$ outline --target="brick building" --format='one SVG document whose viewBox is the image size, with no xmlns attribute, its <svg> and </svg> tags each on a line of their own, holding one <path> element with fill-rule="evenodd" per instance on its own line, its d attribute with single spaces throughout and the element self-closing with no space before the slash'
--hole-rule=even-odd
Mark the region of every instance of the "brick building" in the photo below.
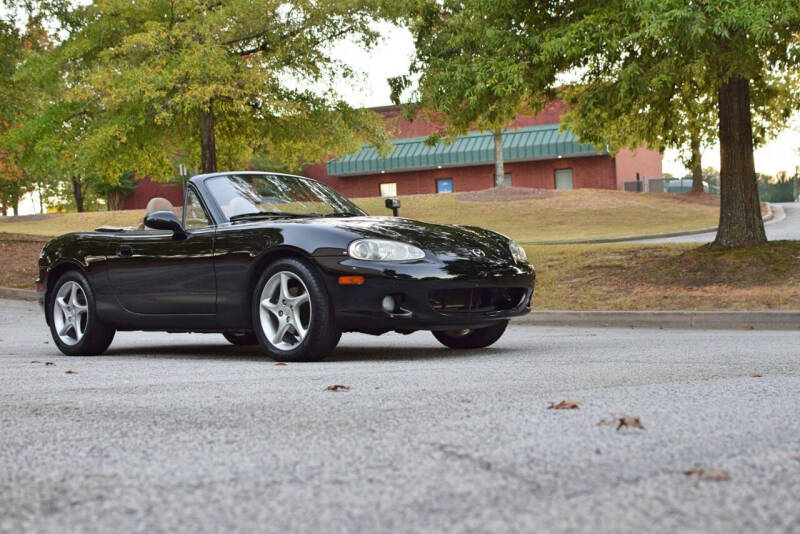
<svg viewBox="0 0 800 534">
<path fill-rule="evenodd" d="M 327 184 L 349 197 L 387 196 L 488 189 L 494 186 L 494 147 L 492 134 L 488 132 L 471 132 L 448 145 L 426 146 L 423 140 L 440 126 L 434 123 L 420 120 L 409 122 L 403 118 L 399 106 L 373 108 L 384 116 L 387 127 L 392 134 L 393 152 L 382 159 L 373 147 L 365 146 L 360 152 L 308 167 L 301 173 Z M 582 188 L 621 189 L 624 181 L 635 181 L 637 177 L 658 177 L 662 175 L 662 156 L 656 151 L 640 149 L 635 153 L 622 149 L 613 157 L 605 151 L 598 153 L 593 146 L 581 143 L 573 133 L 557 131 L 564 104 L 555 100 L 536 116 L 519 116 L 503 133 L 505 185 L 538 188 Z"/>
</svg>

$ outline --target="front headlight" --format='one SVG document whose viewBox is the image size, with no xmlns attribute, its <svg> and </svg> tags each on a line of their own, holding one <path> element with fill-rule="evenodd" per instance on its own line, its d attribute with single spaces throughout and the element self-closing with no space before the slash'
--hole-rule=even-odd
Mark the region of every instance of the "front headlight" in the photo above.
<svg viewBox="0 0 800 534">
<path fill-rule="evenodd" d="M 399 261 L 420 259 L 425 257 L 425 253 L 418 247 L 404 243 L 386 240 L 374 239 L 361 239 L 353 242 L 349 245 L 348 252 L 349 256 L 353 258 L 363 260 L 386 261 Z"/>
<path fill-rule="evenodd" d="M 525 251 L 522 247 L 512 240 L 509 244 L 510 251 L 513 257 L 516 262 L 527 262 L 527 255 Z"/>
</svg>

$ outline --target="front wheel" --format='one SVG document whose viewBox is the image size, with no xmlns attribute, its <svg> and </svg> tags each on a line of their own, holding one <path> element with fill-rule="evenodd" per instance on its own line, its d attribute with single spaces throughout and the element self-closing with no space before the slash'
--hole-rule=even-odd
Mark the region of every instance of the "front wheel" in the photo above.
<svg viewBox="0 0 800 534">
<path fill-rule="evenodd" d="M 472 329 L 431 331 L 436 339 L 449 348 L 463 349 L 482 348 L 490 346 L 498 340 L 504 333 L 508 325 L 508 321 L 502 321 L 491 326 L 482 328 Z"/>
<path fill-rule="evenodd" d="M 68 271 L 57 280 L 50 295 L 48 305 L 49 325 L 54 342 L 63 353 L 70 356 L 83 355 L 98 355 L 106 350 L 114 338 L 115 330 L 99 321 L 97 314 L 95 296 L 87 279 L 80 271 Z"/>
<path fill-rule="evenodd" d="M 292 257 L 276 261 L 265 270 L 256 285 L 253 300 L 253 311 L 254 331 L 262 347 L 276 361 L 319 361 L 334 350 L 342 334 L 335 322 L 334 311 L 322 278 L 313 267 L 304 261 Z"/>
</svg>

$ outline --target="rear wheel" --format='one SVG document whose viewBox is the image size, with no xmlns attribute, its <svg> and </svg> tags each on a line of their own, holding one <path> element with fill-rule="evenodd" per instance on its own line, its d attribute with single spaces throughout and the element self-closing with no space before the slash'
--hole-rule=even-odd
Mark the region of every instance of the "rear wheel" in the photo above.
<svg viewBox="0 0 800 534">
<path fill-rule="evenodd" d="M 254 331 L 262 347 L 274 359 L 280 361 L 314 361 L 325 358 L 336 346 L 342 333 L 335 324 L 334 311 L 322 279 L 315 269 L 304 261 L 292 258 L 275 261 L 266 269 L 256 285 L 253 300 L 253 311 Z"/>
<path fill-rule="evenodd" d="M 106 350 L 114 338 L 115 330 L 99 321 L 96 310 L 96 303 L 93 291 L 86 277 L 80 271 L 69 271 L 60 277 L 51 291 L 47 308 L 51 333 L 56 346 L 66 355 L 98 355 Z"/>
<path fill-rule="evenodd" d="M 258 339 L 255 334 L 251 332 L 237 333 L 228 332 L 224 332 L 222 335 L 231 343 L 238 346 L 249 346 L 258 345 L 259 343 Z"/>
<path fill-rule="evenodd" d="M 488 327 L 474 329 L 448 330 L 432 331 L 434 337 L 443 344 L 448 347 L 460 349 L 481 348 L 489 346 L 496 342 L 502 336 L 508 325 L 508 321 L 503 321 Z"/>
</svg>

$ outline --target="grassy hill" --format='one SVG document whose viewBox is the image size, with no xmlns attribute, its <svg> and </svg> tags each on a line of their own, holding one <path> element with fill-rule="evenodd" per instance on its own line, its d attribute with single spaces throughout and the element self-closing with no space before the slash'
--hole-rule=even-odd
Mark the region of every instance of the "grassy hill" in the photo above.
<svg viewBox="0 0 800 534">
<path fill-rule="evenodd" d="M 539 191 L 514 189 L 512 195 L 507 194 L 509 190 L 499 192 L 512 200 L 498 200 L 495 191 L 446 195 L 419 195 L 402 197 L 401 216 L 434 222 L 482 226 L 508 235 L 520 241 L 543 241 L 600 238 L 675 231 L 715 226 L 718 219 L 718 209 L 712 198 L 681 195 L 638 194 L 604 190 Z M 56 214 L 36 220 L 22 220 L 14 223 L 12 218 L 0 218 L 0 233 L 10 233 L 51 236 L 74 231 L 89 230 L 101 225 L 131 226 L 139 223 L 144 215 L 143 209 L 130 211 Z M 381 198 L 354 199 L 356 203 L 372 215 L 390 215 Z"/>
</svg>

